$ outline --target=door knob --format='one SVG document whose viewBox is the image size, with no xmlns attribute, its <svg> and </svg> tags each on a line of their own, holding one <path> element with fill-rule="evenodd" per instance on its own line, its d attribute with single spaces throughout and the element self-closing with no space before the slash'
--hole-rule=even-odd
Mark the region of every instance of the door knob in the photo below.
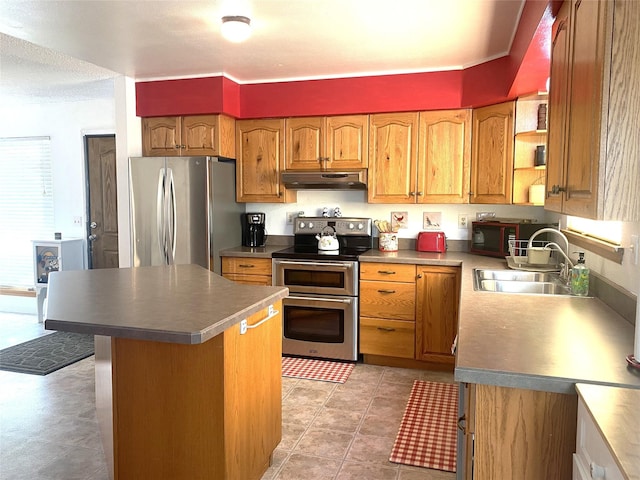
<svg viewBox="0 0 640 480">
<path fill-rule="evenodd" d="M 95 241 L 97 239 L 97 235 L 93 234 L 92 234 L 88 236 L 88 240 L 91 241 Z"/>
<path fill-rule="evenodd" d="M 90 226 L 91 229 L 93 229 L 97 228 L 97 223 L 94 221 L 92 221 L 89 226 Z"/>
</svg>

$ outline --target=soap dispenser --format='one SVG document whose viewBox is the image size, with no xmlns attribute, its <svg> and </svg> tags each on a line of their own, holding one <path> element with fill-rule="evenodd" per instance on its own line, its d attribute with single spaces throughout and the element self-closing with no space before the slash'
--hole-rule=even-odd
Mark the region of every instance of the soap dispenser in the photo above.
<svg viewBox="0 0 640 480">
<path fill-rule="evenodd" d="M 585 266 L 584 252 L 578 252 L 579 258 L 575 266 L 571 270 L 571 288 L 572 294 L 579 296 L 587 296 L 589 289 L 589 280 L 590 270 Z"/>
</svg>

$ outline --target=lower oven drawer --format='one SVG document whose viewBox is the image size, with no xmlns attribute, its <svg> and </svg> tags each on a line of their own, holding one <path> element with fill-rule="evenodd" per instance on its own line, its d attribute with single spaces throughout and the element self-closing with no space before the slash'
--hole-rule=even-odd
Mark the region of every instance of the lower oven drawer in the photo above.
<svg viewBox="0 0 640 480">
<path fill-rule="evenodd" d="M 415 332 L 415 323 L 410 321 L 390 320 L 385 320 L 373 318 L 360 317 L 360 353 L 365 354 L 390 356 L 404 358 L 414 358 Z"/>
</svg>

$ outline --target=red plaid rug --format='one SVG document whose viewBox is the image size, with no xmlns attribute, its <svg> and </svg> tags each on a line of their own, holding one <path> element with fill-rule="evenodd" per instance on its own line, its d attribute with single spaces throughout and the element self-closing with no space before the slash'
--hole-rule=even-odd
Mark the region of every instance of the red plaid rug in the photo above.
<svg viewBox="0 0 640 480">
<path fill-rule="evenodd" d="M 282 376 L 289 377 L 324 381 L 340 383 L 344 383 L 351 373 L 354 367 L 354 363 L 348 363 L 292 357 L 282 357 Z"/>
<path fill-rule="evenodd" d="M 403 417 L 389 460 L 391 462 L 452 472 L 456 472 L 456 452 L 458 396 L 458 385 L 433 382 L 415 381 Z"/>
</svg>

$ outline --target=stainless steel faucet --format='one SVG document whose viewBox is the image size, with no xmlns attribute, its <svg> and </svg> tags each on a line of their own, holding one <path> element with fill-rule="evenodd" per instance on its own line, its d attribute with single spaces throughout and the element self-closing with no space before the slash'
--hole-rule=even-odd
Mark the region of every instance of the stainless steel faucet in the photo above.
<svg viewBox="0 0 640 480">
<path fill-rule="evenodd" d="M 561 271 L 560 276 L 564 281 L 568 283 L 570 279 L 570 269 L 572 269 L 574 265 L 568 255 L 569 243 L 567 238 L 560 230 L 553 228 L 543 228 L 533 233 L 529 239 L 528 244 L 530 247 L 534 238 L 543 233 L 552 233 L 557 235 L 564 241 L 564 250 L 561 246 L 554 242 L 547 243 L 544 248 L 554 251 L 557 251 L 564 257 L 565 263 L 561 263 Z"/>
</svg>

